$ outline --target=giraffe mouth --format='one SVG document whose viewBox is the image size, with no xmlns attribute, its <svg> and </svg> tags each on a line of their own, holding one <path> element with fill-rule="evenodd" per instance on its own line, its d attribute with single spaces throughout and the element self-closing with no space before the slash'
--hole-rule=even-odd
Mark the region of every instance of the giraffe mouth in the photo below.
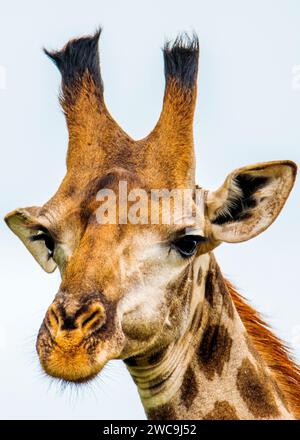
<svg viewBox="0 0 300 440">
<path fill-rule="evenodd" d="M 44 323 L 41 328 L 37 339 L 36 348 L 38 353 L 40 364 L 45 373 L 50 376 L 68 383 L 70 382 L 80 384 L 86 383 L 94 379 L 100 372 L 106 363 L 107 359 L 105 346 L 105 342 L 95 337 L 83 340 L 79 343 L 75 336 L 73 339 L 65 335 L 65 337 L 58 340 L 54 339 L 46 325 Z"/>
</svg>

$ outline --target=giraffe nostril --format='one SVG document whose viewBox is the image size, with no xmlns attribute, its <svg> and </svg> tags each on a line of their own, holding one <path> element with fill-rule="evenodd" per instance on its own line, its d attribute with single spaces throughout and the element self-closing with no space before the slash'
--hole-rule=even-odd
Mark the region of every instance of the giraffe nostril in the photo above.
<svg viewBox="0 0 300 440">
<path fill-rule="evenodd" d="M 77 330 L 84 336 L 100 328 L 105 323 L 105 309 L 101 304 L 97 303 L 90 305 L 83 306 L 74 313 L 68 313 L 64 306 L 60 304 L 58 306 L 53 303 L 49 308 L 46 316 L 45 323 L 53 337 L 57 337 L 60 332 L 69 332 Z"/>
<path fill-rule="evenodd" d="M 84 327 L 89 323 L 96 317 L 100 314 L 99 313 L 98 311 L 94 311 L 91 315 L 86 318 L 82 323 L 82 327 Z"/>
<path fill-rule="evenodd" d="M 59 316 L 56 309 L 54 304 L 53 304 L 49 307 L 48 312 L 46 315 L 45 322 L 46 326 L 47 324 L 48 329 L 54 337 L 56 334 L 59 328 L 60 324 Z"/>
<path fill-rule="evenodd" d="M 94 330 L 102 326 L 104 322 L 105 315 L 104 308 L 99 305 L 95 305 L 90 308 L 90 310 L 82 315 L 79 320 L 83 331 L 86 332 L 90 330 Z"/>
<path fill-rule="evenodd" d="M 57 325 L 59 324 L 59 320 L 58 317 L 53 308 L 51 308 L 50 311 L 50 313 L 54 319 Z"/>
</svg>

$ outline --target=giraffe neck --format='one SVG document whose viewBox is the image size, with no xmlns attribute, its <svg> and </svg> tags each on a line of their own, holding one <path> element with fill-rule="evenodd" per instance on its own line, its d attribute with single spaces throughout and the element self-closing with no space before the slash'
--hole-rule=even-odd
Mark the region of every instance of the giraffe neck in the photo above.
<svg viewBox="0 0 300 440">
<path fill-rule="evenodd" d="M 153 419 L 282 419 L 293 418 L 286 408 L 280 392 L 267 367 L 252 345 L 244 326 L 235 308 L 218 266 L 212 254 L 199 257 L 193 267 L 192 293 L 190 297 L 190 313 L 181 336 L 166 348 L 150 356 L 141 357 L 135 366 L 127 366 L 136 384 L 148 418 Z"/>
</svg>

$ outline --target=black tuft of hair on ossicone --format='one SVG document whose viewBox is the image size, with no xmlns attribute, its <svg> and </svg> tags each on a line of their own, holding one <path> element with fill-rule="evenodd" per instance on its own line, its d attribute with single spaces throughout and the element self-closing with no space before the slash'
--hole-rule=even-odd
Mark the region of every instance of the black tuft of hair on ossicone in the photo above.
<svg viewBox="0 0 300 440">
<path fill-rule="evenodd" d="M 165 43 L 163 50 L 166 82 L 167 82 L 171 79 L 175 79 L 180 85 L 186 88 L 193 88 L 196 83 L 198 69 L 199 49 L 199 41 L 197 35 L 194 33 L 191 38 L 188 34 L 185 33 L 178 36 L 173 43 L 169 41 Z"/>
<path fill-rule="evenodd" d="M 101 27 L 91 36 L 83 37 L 69 41 L 61 51 L 49 51 L 44 49 L 45 54 L 55 63 L 62 75 L 62 88 L 70 88 L 80 82 L 87 71 L 90 75 L 99 91 L 103 92 L 103 85 L 100 70 L 100 65 L 98 47 L 98 43 L 101 32 Z"/>
</svg>

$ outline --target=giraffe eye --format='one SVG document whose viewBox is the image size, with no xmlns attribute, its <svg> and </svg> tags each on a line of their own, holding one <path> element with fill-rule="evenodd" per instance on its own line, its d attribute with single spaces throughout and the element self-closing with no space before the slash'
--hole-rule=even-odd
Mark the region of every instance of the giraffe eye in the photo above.
<svg viewBox="0 0 300 440">
<path fill-rule="evenodd" d="M 187 235 L 180 238 L 173 242 L 173 247 L 179 252 L 182 257 L 187 258 L 192 256 L 196 253 L 198 246 L 201 242 L 204 242 L 208 240 L 204 237 L 196 235 Z"/>
<path fill-rule="evenodd" d="M 55 243 L 53 239 L 50 234 L 45 232 L 42 232 L 32 236 L 30 238 L 31 241 L 44 241 L 46 248 L 47 246 L 49 258 L 52 258 L 53 256 L 54 249 L 55 245 Z"/>
</svg>

